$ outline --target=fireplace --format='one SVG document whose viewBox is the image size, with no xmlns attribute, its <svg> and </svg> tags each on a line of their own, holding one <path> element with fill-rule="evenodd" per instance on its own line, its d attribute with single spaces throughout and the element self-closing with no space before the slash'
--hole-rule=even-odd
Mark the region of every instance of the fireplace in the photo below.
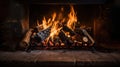
<svg viewBox="0 0 120 67">
<path fill-rule="evenodd" d="M 120 21 L 119 18 L 120 6 L 118 2 L 118 0 L 69 0 L 59 0 L 55 1 L 47 0 L 42 1 L 38 0 L 0 0 L 0 31 L 0 64 L 3 66 L 26 66 L 30 67 L 35 66 L 41 67 L 39 66 L 57 66 L 61 67 L 68 66 L 72 67 L 89 66 L 111 66 L 115 66 L 120 65 L 120 37 L 119 33 L 120 33 L 119 29 L 120 27 L 118 22 Z"/>
<path fill-rule="evenodd" d="M 11 43 L 15 44 L 12 48 L 27 48 L 32 42 L 32 46 L 30 47 L 35 47 L 35 49 L 39 49 L 43 48 L 45 49 L 49 47 L 51 49 L 58 47 L 56 48 L 73 48 L 78 49 L 82 47 L 108 47 L 112 45 L 104 45 L 107 44 L 118 44 L 119 42 L 119 34 L 116 34 L 118 32 L 116 27 L 117 23 L 113 23 L 115 19 L 112 17 L 114 16 L 116 17 L 114 5 L 114 3 L 112 0 L 108 1 L 107 0 L 99 1 L 91 1 L 91 2 L 86 0 L 84 1 L 42 1 L 42 2 L 37 0 L 33 1 L 34 0 L 28 1 L 22 1 L 17 0 L 13 1 L 8 1 L 10 6 L 8 10 L 10 10 L 8 16 L 4 18 L 5 19 L 0 21 L 4 22 L 0 25 L 4 25 L 0 28 L 3 30 L 8 30 L 9 28 L 9 31 L 3 31 L 2 34 L 2 42 L 3 46 L 7 46 L 7 48 L 11 48 L 11 47 L 11 45 L 8 46 L 9 43 Z M 19 8 L 15 11 L 13 11 L 14 8 Z M 9 33 L 9 35 L 5 34 L 8 33 Z M 115 34 L 116 35 L 118 36 L 116 38 Z M 45 32 L 47 33 L 42 33 Z M 9 39 L 11 40 L 6 40 Z M 17 47 L 16 45 L 17 43 Z"/>
</svg>

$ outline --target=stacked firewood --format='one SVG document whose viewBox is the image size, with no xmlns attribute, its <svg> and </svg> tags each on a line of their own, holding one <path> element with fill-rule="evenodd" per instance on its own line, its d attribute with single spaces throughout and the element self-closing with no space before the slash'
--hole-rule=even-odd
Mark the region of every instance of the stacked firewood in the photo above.
<svg viewBox="0 0 120 67">
<path fill-rule="evenodd" d="M 22 48 L 26 48 L 27 50 L 31 49 L 35 47 L 46 48 L 52 48 L 50 47 L 59 48 L 70 48 L 74 47 L 78 46 L 76 47 L 86 46 L 88 47 L 93 46 L 94 42 L 95 43 L 93 39 L 89 33 L 87 32 L 87 28 L 82 28 L 80 27 L 75 29 L 74 31 L 72 30 L 68 27 L 64 25 L 60 31 L 58 35 L 59 36 L 55 36 L 54 39 L 49 38 L 50 34 L 51 27 L 47 27 L 49 28 L 42 30 L 43 29 L 39 29 L 42 27 L 37 27 L 33 29 L 29 29 L 29 30 L 24 37 L 21 42 L 20 45 Z M 48 37 L 49 39 L 49 40 L 47 39 Z"/>
</svg>

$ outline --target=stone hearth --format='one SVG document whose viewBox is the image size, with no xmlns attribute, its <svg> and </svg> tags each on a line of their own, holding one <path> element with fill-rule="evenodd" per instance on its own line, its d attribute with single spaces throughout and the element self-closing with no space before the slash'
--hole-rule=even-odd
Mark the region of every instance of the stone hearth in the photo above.
<svg viewBox="0 0 120 67">
<path fill-rule="evenodd" d="M 61 66 L 59 67 L 66 66 L 74 67 L 81 66 L 114 66 L 119 65 L 120 61 L 120 52 L 118 51 L 107 52 L 103 52 L 95 51 L 94 53 L 90 51 L 86 50 L 71 50 L 73 51 L 69 50 L 34 50 L 29 53 L 22 51 L 9 52 L 5 51 L 0 51 L 0 61 L 1 65 L 6 66 L 27 66 L 31 67 L 36 66 Z"/>
</svg>

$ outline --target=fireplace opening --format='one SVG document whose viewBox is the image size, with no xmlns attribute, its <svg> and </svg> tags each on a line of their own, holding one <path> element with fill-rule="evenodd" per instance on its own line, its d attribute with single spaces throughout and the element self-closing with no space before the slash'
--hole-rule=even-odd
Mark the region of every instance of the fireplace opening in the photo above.
<svg viewBox="0 0 120 67">
<path fill-rule="evenodd" d="M 25 36 L 22 43 L 21 42 L 22 47 L 24 44 L 27 45 L 31 45 L 31 47 L 37 45 L 35 46 L 39 46 L 39 48 L 58 48 L 73 48 L 78 47 L 76 48 L 83 47 L 89 47 L 93 46 L 95 42 L 93 37 L 94 33 L 94 18 L 99 16 L 99 6 L 97 5 L 85 5 L 63 4 L 62 5 L 60 4 L 56 5 L 52 4 L 31 4 L 29 10 L 30 8 L 29 14 L 30 12 L 29 16 L 30 20 L 29 21 L 29 27 L 31 28 Z M 30 36 L 30 39 L 28 39 L 28 36 Z M 30 42 L 27 41 L 29 40 Z"/>
</svg>

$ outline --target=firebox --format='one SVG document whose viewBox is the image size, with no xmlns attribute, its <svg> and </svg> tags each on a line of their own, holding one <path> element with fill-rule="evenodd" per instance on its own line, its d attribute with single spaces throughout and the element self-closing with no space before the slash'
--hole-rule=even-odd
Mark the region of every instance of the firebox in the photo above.
<svg viewBox="0 0 120 67">
<path fill-rule="evenodd" d="M 30 17 L 29 24 L 31 29 L 27 32 L 25 37 L 22 42 L 21 45 L 23 45 L 23 43 L 27 45 L 31 45 L 31 47 L 35 46 L 35 45 L 40 47 L 41 48 L 52 48 L 52 49 L 57 47 L 58 48 L 65 48 L 82 47 L 89 47 L 93 46 L 95 42 L 94 39 L 94 22 L 94 18 L 98 17 L 99 15 L 100 6 L 98 5 L 89 5 L 71 4 L 51 4 L 47 3 L 49 4 L 31 4 L 29 8 L 29 19 Z M 28 39 L 29 38 L 31 39 Z"/>
</svg>

